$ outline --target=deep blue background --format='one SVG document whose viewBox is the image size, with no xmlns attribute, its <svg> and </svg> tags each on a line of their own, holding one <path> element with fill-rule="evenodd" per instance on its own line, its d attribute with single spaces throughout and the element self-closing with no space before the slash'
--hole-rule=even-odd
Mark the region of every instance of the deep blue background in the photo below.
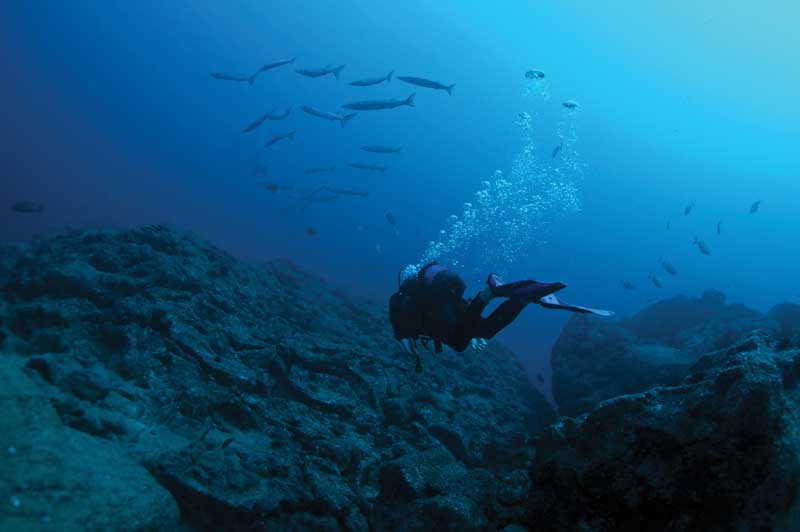
<svg viewBox="0 0 800 532">
<path fill-rule="evenodd" d="M 529 247 L 514 266 L 496 265 L 505 275 L 567 280 L 565 297 L 629 314 L 653 298 L 719 287 L 732 299 L 761 309 L 798 297 L 798 217 L 800 132 L 798 2 L 587 2 L 360 1 L 98 1 L 4 2 L 0 7 L 0 46 L 2 50 L 0 192 L 7 204 L 23 198 L 47 204 L 43 216 L 26 216 L 0 209 L 0 240 L 22 240 L 70 226 L 121 226 L 162 221 L 193 230 L 241 258 L 253 261 L 285 256 L 359 296 L 385 299 L 393 289 L 397 270 L 419 258 L 426 244 L 498 168 L 507 172 L 521 145 L 517 114 L 533 105 L 522 97 L 529 67 L 546 71 L 551 99 L 538 102 L 535 130 L 546 162 L 565 98 L 579 101 L 577 148 L 587 173 L 581 183 L 583 211 L 553 224 L 542 245 Z M 286 211 L 293 202 L 259 188 L 251 169 L 267 163 L 271 182 L 313 184 L 324 179 L 304 176 L 302 168 L 335 164 L 341 169 L 328 182 L 371 191 L 371 196 Z M 565 316 L 535 308 L 500 336 L 537 372 Z M 418 107 L 360 114 L 346 128 L 299 113 L 300 103 L 331 110 L 356 99 L 405 96 L 416 91 Z M 254 87 L 209 78 L 209 71 L 253 71 L 264 63 L 294 57 L 299 67 L 346 64 L 342 81 L 303 78 L 287 67 L 261 75 Z M 349 80 L 382 75 L 393 69 L 400 75 L 422 76 L 457 85 L 452 95 L 394 82 L 371 88 L 348 87 Z M 403 144 L 403 154 L 383 157 L 392 169 L 384 175 L 345 170 L 347 163 L 378 161 L 357 150 L 362 144 Z M 263 112 L 295 104 L 291 117 L 244 135 L 241 129 Z M 659 272 L 661 255 L 681 270 L 661 291 L 648 283 L 647 272 Z M 261 147 L 268 135 L 297 129 L 297 142 L 279 144 L 268 152 Z M 709 243 L 713 255 L 704 257 L 690 243 L 696 234 Z M 398 236 L 384 220 L 387 209 L 398 218 Z M 641 287 L 635 294 L 621 289 L 625 278 Z M 750 217 L 748 207 L 761 198 L 762 210 Z M 680 214 L 690 200 L 697 204 L 689 218 Z M 318 229 L 315 238 L 303 234 L 307 225 Z M 716 220 L 723 219 L 723 235 L 715 235 Z M 483 279 L 470 275 L 471 292 Z"/>
</svg>

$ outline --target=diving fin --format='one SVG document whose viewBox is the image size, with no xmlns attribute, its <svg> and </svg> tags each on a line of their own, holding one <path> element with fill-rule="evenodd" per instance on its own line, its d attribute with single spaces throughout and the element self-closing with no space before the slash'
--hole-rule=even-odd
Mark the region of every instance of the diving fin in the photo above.
<svg viewBox="0 0 800 532">
<path fill-rule="evenodd" d="M 612 311 L 600 309 L 596 309 L 575 305 L 565 303 L 553 294 L 549 294 L 541 298 L 538 302 L 541 306 L 551 309 L 567 310 L 572 312 L 593 314 L 607 317 L 616 314 Z"/>
</svg>

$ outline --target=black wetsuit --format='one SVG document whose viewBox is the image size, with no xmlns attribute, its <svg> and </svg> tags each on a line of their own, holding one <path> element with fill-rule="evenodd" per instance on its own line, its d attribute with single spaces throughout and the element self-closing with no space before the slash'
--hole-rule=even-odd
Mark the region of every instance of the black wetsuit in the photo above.
<svg viewBox="0 0 800 532">
<path fill-rule="evenodd" d="M 431 284 L 425 284 L 423 268 L 418 278 L 405 281 L 399 291 L 393 295 L 390 301 L 390 316 L 396 339 L 427 337 L 433 339 L 437 346 L 437 352 L 442 343 L 459 352 L 464 351 L 474 338 L 490 339 L 514 320 L 526 305 L 526 302 L 515 299 L 509 299 L 500 304 L 489 316 L 484 318 L 481 314 L 487 305 L 478 295 L 469 301 L 462 297 L 465 285 L 459 277 L 451 272 L 437 275 Z"/>
</svg>

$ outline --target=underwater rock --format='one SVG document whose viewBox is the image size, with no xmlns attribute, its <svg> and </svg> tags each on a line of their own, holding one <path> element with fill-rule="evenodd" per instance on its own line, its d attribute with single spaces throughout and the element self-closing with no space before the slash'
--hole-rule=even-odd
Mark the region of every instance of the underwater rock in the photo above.
<svg viewBox="0 0 800 532">
<path fill-rule="evenodd" d="M 628 320 L 617 323 L 610 323 L 580 315 L 573 316 L 564 328 L 551 353 L 551 362 L 553 369 L 553 394 L 562 415 L 575 416 L 588 411 L 604 400 L 622 395 L 641 392 L 657 385 L 676 385 L 685 377 L 690 366 L 702 355 L 730 346 L 756 329 L 774 333 L 780 328 L 776 321 L 740 304 L 726 304 L 724 294 L 709 289 L 699 299 L 681 296 L 655 303 Z"/>
<path fill-rule="evenodd" d="M 690 368 L 688 375 L 678 386 L 656 387 L 643 393 L 613 398 L 578 418 L 563 418 L 549 429 L 537 446 L 538 455 L 531 474 L 533 487 L 529 495 L 528 524 L 535 530 L 591 530 L 600 532 L 618 530 L 798 530 L 797 505 L 800 442 L 797 409 L 800 350 L 773 351 L 768 335 L 757 333 L 728 348 L 701 358 Z"/>
<path fill-rule="evenodd" d="M 555 419 L 545 400 L 531 385 L 514 354 L 492 343 L 487 352 L 422 354 L 423 373 L 415 373 L 415 360 L 393 339 L 384 303 L 357 303 L 286 260 L 259 266 L 242 264 L 195 237 L 158 225 L 123 231 L 74 231 L 32 244 L 4 262 L 0 320 L 5 349 L 23 358 L 27 373 L 48 400 L 65 431 L 101 446 L 111 445 L 121 453 L 120 468 L 109 471 L 122 493 L 140 484 L 129 484 L 119 475 L 130 467 L 164 487 L 179 509 L 182 523 L 196 530 L 373 530 L 456 525 L 465 530 L 520 523 L 521 512 L 505 507 L 515 496 L 504 493 L 503 503 L 495 499 L 496 480 L 525 469 L 534 456 L 530 438 Z M 156 500 L 144 496 L 130 507 L 141 516 L 165 515 L 164 504 L 150 512 L 141 507 Z M 390 464 L 397 464 L 409 488 L 393 488 Z M 41 469 L 42 482 L 58 482 L 59 471 Z M 127 529 L 124 523 L 109 523 L 105 530 Z M 415 484 L 413 471 L 419 471 L 422 484 Z"/>
<path fill-rule="evenodd" d="M 179 517 L 178 507 L 170 493 L 158 484 L 146 469 L 129 456 L 126 447 L 105 439 L 95 438 L 77 430 L 64 426 L 45 391 L 35 384 L 24 372 L 24 359 L 8 353 L 0 353 L 0 470 L 0 520 L 3 530 L 47 532 L 102 530 L 136 531 L 140 530 L 173 531 L 178 527 Z"/>
</svg>

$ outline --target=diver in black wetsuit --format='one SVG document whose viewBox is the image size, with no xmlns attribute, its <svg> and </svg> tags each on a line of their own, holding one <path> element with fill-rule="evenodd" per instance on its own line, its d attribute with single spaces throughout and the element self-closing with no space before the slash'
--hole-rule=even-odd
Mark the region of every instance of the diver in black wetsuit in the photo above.
<svg viewBox="0 0 800 532">
<path fill-rule="evenodd" d="M 404 281 L 390 299 L 390 316 L 395 338 L 402 342 L 407 351 L 416 353 L 416 339 L 432 339 L 437 353 L 442 351 L 442 343 L 461 353 L 472 344 L 490 339 L 512 322 L 529 303 L 535 303 L 548 308 L 610 316 L 614 312 L 566 304 L 553 294 L 567 286 L 563 282 L 543 283 L 531 280 L 527 280 L 504 284 L 496 274 L 490 274 L 487 280 L 487 287 L 470 300 L 463 299 L 466 283 L 456 274 L 435 262 L 424 266 L 416 276 Z M 496 297 L 508 298 L 487 317 L 482 317 L 482 312 L 491 300 Z"/>
</svg>

